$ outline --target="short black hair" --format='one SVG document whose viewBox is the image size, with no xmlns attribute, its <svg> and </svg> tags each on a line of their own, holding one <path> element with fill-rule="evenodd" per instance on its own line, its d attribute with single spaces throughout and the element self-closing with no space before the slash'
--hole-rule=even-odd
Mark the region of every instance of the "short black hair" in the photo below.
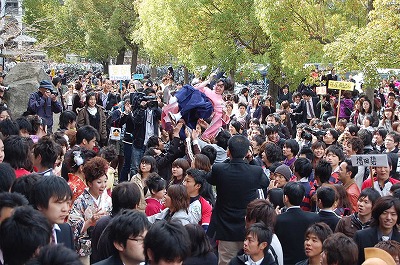
<svg viewBox="0 0 400 265">
<path fill-rule="evenodd" d="M 107 145 L 102 147 L 99 152 L 99 156 L 102 157 L 110 163 L 111 162 L 116 159 L 118 155 L 115 146 L 111 145 Z"/>
<path fill-rule="evenodd" d="M 276 133 L 278 133 L 278 128 L 276 126 L 272 125 L 267 125 L 265 128 L 265 135 L 268 136 L 271 134 Z"/>
<path fill-rule="evenodd" d="M 201 186 L 199 190 L 199 194 L 200 193 L 203 191 L 203 187 L 205 183 L 204 172 L 201 170 L 194 168 L 189 168 L 186 172 L 186 174 L 193 178 L 195 182 L 195 184 L 199 184 Z"/>
<path fill-rule="evenodd" d="M 68 110 L 64 110 L 60 115 L 59 120 L 59 125 L 60 129 L 67 129 L 68 125 L 73 122 L 76 121 L 77 116 L 76 115 L 73 111 Z"/>
<path fill-rule="evenodd" d="M 209 240 L 203 228 L 198 224 L 186 224 L 185 228 L 191 240 L 191 256 L 193 257 L 204 256 L 213 251 Z"/>
<path fill-rule="evenodd" d="M 350 171 L 351 173 L 351 179 L 354 179 L 356 175 L 358 172 L 358 168 L 357 166 L 353 166 L 351 160 L 349 159 L 344 159 L 346 160 L 342 161 L 346 163 L 346 171 Z"/>
<path fill-rule="evenodd" d="M 357 135 L 357 134 L 359 130 L 359 129 L 356 125 L 349 123 L 348 123 L 346 127 L 347 128 L 348 128 L 349 133 L 353 136 Z"/>
<path fill-rule="evenodd" d="M 323 243 L 323 247 L 322 248 L 326 256 L 327 264 L 333 264 L 350 265 L 357 264 L 358 258 L 358 249 L 357 245 L 352 238 L 349 237 L 340 232 L 333 234 L 326 239 Z"/>
<path fill-rule="evenodd" d="M 5 119 L 5 120 L 0 121 L 0 131 L 5 137 L 13 135 L 19 135 L 19 128 L 17 123 L 16 122 L 9 119 Z"/>
<path fill-rule="evenodd" d="M 64 201 L 72 199 L 72 192 L 70 187 L 65 179 L 54 175 L 47 176 L 43 176 L 35 183 L 31 192 L 32 204 L 36 209 L 41 208 L 47 209 L 50 201 L 51 197 L 55 197 L 59 201 Z"/>
<path fill-rule="evenodd" d="M 89 125 L 86 125 L 81 127 L 77 130 L 76 137 L 76 144 L 79 145 L 83 142 L 84 139 L 89 142 L 90 141 L 94 139 L 100 139 L 99 134 L 95 128 L 93 126 Z"/>
<path fill-rule="evenodd" d="M 188 233 L 182 224 L 176 221 L 168 222 L 164 220 L 160 220 L 152 225 L 148 231 L 145 238 L 144 243 L 144 252 L 146 257 L 146 261 L 149 261 L 148 250 L 152 251 L 154 262 L 157 263 L 161 260 L 165 260 L 170 261 L 177 260 L 182 261 L 186 259 L 190 254 L 190 239 Z"/>
<path fill-rule="evenodd" d="M 124 182 L 120 183 L 113 189 L 111 197 L 112 201 L 112 215 L 116 215 L 118 213 L 123 209 L 135 209 L 138 204 L 139 204 L 141 193 L 139 188 L 135 183 L 131 182 Z"/>
<path fill-rule="evenodd" d="M 0 192 L 0 212 L 4 207 L 15 208 L 19 206 L 22 206 L 30 204 L 29 203 L 25 196 L 22 195 L 18 193 L 4 192 Z"/>
<path fill-rule="evenodd" d="M 126 246 L 127 239 L 131 237 L 136 237 L 140 235 L 150 228 L 150 223 L 147 218 L 145 214 L 137 210 L 129 209 L 123 209 L 118 215 L 113 218 L 106 229 L 108 236 L 110 242 L 117 242 L 122 244 Z"/>
<path fill-rule="evenodd" d="M 367 188 L 363 190 L 362 190 L 358 198 L 358 200 L 366 198 L 371 201 L 372 205 L 373 206 L 378 198 L 382 197 L 381 196 L 379 192 L 373 188 Z"/>
<path fill-rule="evenodd" d="M 167 184 L 166 180 L 161 177 L 156 173 L 150 173 L 145 182 L 146 182 L 146 185 L 151 193 L 155 192 L 155 193 L 160 191 L 164 189 L 166 189 Z"/>
<path fill-rule="evenodd" d="M 226 130 L 222 130 L 216 135 L 215 140 L 217 145 L 225 150 L 227 150 L 228 146 L 228 141 L 230 140 L 231 136 L 231 134 Z"/>
<path fill-rule="evenodd" d="M 267 244 L 267 246 L 266 250 L 269 247 L 272 241 L 272 238 L 273 234 L 272 229 L 261 221 L 251 225 L 250 227 L 246 229 L 246 236 L 249 235 L 254 235 L 256 236 L 258 241 L 258 245 L 259 245 L 264 242 L 268 243 Z"/>
<path fill-rule="evenodd" d="M 41 158 L 41 165 L 44 167 L 49 168 L 53 168 L 56 161 L 59 155 L 57 151 L 56 145 L 57 145 L 50 137 L 46 136 L 40 138 L 38 142 L 35 144 L 33 152 L 34 157 L 38 157 L 40 154 Z"/>
<path fill-rule="evenodd" d="M 48 244 L 50 245 L 43 246 L 40 250 L 38 256 L 37 256 L 26 263 L 26 265 L 45 265 L 52 264 L 57 265 L 61 264 L 76 265 L 82 265 L 78 254 L 74 251 L 66 247 L 62 244 Z"/>
<path fill-rule="evenodd" d="M 4 192 L 2 191 L 8 192 L 10 189 L 12 184 L 15 180 L 16 178 L 15 170 L 10 166 L 10 164 L 3 162 L 5 163 L 0 163 L 0 192 Z"/>
<path fill-rule="evenodd" d="M 290 149 L 291 149 L 291 151 L 294 157 L 295 156 L 298 154 L 299 150 L 299 145 L 297 141 L 293 139 L 289 139 L 284 142 L 284 146 L 285 146 Z"/>
<path fill-rule="evenodd" d="M 32 125 L 28 120 L 26 117 L 22 116 L 18 118 L 15 121 L 18 125 L 20 131 L 22 130 L 26 130 L 27 134 L 28 133 L 32 131 Z"/>
<path fill-rule="evenodd" d="M 249 149 L 250 143 L 248 139 L 244 136 L 240 135 L 236 135 L 230 138 L 228 144 L 230 153 L 233 159 L 234 158 L 241 158 L 243 159 L 246 155 Z"/>
<path fill-rule="evenodd" d="M 301 183 L 297 182 L 289 182 L 283 187 L 284 195 L 286 195 L 290 204 L 294 206 L 299 206 L 301 203 L 305 194 L 305 189 L 303 185 Z"/>
<path fill-rule="evenodd" d="M 268 143 L 265 145 L 265 149 L 264 152 L 267 159 L 270 163 L 273 163 L 278 162 L 282 160 L 282 149 L 277 145 L 273 143 Z"/>
<path fill-rule="evenodd" d="M 297 158 L 294 164 L 294 172 L 296 172 L 303 178 L 309 178 L 309 177 L 311 174 L 313 169 L 312 166 L 311 162 L 306 158 Z"/>
<path fill-rule="evenodd" d="M 321 200 L 322 207 L 324 208 L 328 208 L 332 207 L 335 201 L 336 195 L 336 193 L 334 189 L 330 187 L 324 186 L 322 186 L 318 188 L 316 194 L 317 192 L 317 200 Z"/>
<path fill-rule="evenodd" d="M 314 154 L 311 148 L 307 146 L 303 146 L 299 152 L 299 155 L 305 155 L 306 159 L 310 160 L 311 162 L 314 158 Z"/>
<path fill-rule="evenodd" d="M 10 217 L 3 221 L 0 227 L 0 247 L 3 253 L 5 264 L 16 265 L 24 264 L 31 258 L 38 248 L 49 244 L 52 233 L 52 227 L 44 215 L 29 206 L 21 206 L 14 209 L 14 213 Z"/>
<path fill-rule="evenodd" d="M 342 149 L 339 147 L 335 145 L 332 145 L 328 147 L 325 151 L 326 154 L 331 153 L 335 154 L 334 155 L 338 156 L 340 162 L 343 161 L 344 157 L 345 157 Z"/>
<path fill-rule="evenodd" d="M 147 142 L 147 148 L 156 147 L 160 146 L 159 145 L 159 140 L 158 136 L 154 135 L 150 136 Z"/>
<path fill-rule="evenodd" d="M 209 158 L 211 166 L 215 161 L 217 156 L 217 152 L 215 148 L 211 145 L 205 145 L 201 150 L 201 154 L 203 154 L 207 156 Z"/>
<path fill-rule="evenodd" d="M 4 144 L 4 150 L 5 156 L 3 161 L 9 163 L 14 169 L 23 168 L 28 169 L 32 162 L 29 157 L 29 144 L 27 140 L 23 137 L 16 135 L 6 137 L 3 142 Z"/>
<path fill-rule="evenodd" d="M 30 173 L 32 174 L 25 175 L 15 180 L 11 187 L 11 192 L 16 192 L 21 194 L 25 196 L 28 200 L 31 205 L 33 204 L 33 199 L 31 198 L 32 190 L 35 184 L 42 176 L 36 173 Z"/>
<path fill-rule="evenodd" d="M 363 142 L 364 146 L 371 145 L 373 136 L 371 132 L 369 130 L 365 129 L 360 129 L 357 134 L 357 135 Z"/>
<path fill-rule="evenodd" d="M 319 178 L 321 183 L 328 183 L 332 173 L 332 168 L 329 162 L 324 159 L 321 159 L 318 163 L 315 168 L 314 176 Z"/>
</svg>

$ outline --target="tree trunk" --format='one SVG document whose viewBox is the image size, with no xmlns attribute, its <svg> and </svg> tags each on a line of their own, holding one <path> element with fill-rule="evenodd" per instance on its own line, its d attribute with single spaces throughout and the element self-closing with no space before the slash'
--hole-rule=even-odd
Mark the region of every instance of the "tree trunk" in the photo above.
<svg viewBox="0 0 400 265">
<path fill-rule="evenodd" d="M 136 73 L 136 71 L 138 56 L 139 46 L 135 44 L 136 45 L 132 45 L 132 49 L 131 62 L 131 72 L 132 74 Z"/>
<path fill-rule="evenodd" d="M 270 105 L 275 106 L 277 101 L 278 96 L 278 92 L 280 88 L 280 87 L 274 80 L 270 80 L 269 83 L 269 89 L 268 93 L 271 97 L 273 102 L 270 103 L 272 104 Z"/>
<path fill-rule="evenodd" d="M 184 66 L 183 68 L 184 72 L 184 84 L 188 84 L 189 82 L 189 77 L 188 77 L 189 75 L 187 67 Z M 178 81 L 177 79 L 176 81 Z"/>
<path fill-rule="evenodd" d="M 105 72 L 103 73 L 108 75 L 109 71 L 109 60 L 105 61 L 103 61 L 101 62 L 103 66 L 104 71 Z"/>
<path fill-rule="evenodd" d="M 118 52 L 118 54 L 116 60 L 116 65 L 122 65 L 124 62 L 124 58 L 126 50 L 126 48 L 124 45 Z"/>
<path fill-rule="evenodd" d="M 233 88 L 235 84 L 235 74 L 236 70 L 235 69 L 231 69 L 229 72 L 229 75 Z"/>
<path fill-rule="evenodd" d="M 367 14 L 368 14 L 374 9 L 373 6 L 373 2 L 375 1 L 371 0 L 368 0 L 367 7 Z M 367 24 L 370 22 L 369 15 L 367 15 Z"/>
</svg>

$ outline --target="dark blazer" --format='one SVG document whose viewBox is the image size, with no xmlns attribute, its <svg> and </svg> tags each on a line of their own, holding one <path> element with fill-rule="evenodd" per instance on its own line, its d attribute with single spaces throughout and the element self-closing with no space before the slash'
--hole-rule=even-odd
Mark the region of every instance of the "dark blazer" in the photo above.
<svg viewBox="0 0 400 265">
<path fill-rule="evenodd" d="M 102 96 L 101 97 L 102 93 L 100 92 L 99 91 L 96 97 L 97 99 L 96 105 L 97 104 L 103 107 L 108 111 L 110 111 L 111 110 L 113 106 L 117 105 L 119 103 L 120 99 L 119 95 L 117 95 L 113 93 L 109 92 L 108 95 L 105 108 L 103 105 Z"/>
<path fill-rule="evenodd" d="M 110 257 L 106 259 L 93 264 L 94 265 L 123 265 L 123 263 L 120 258 L 119 255 L 114 255 L 110 256 Z"/>
<path fill-rule="evenodd" d="M 307 108 L 306 101 L 303 99 L 302 99 L 299 104 L 292 112 L 299 113 L 301 118 L 298 118 L 302 121 L 300 122 L 306 122 L 307 120 Z M 317 105 L 318 101 L 319 103 L 319 99 L 317 98 L 312 98 L 313 108 L 316 118 L 319 118 L 321 114 L 321 108 L 318 108 Z"/>
<path fill-rule="evenodd" d="M 341 218 L 333 212 L 330 212 L 321 210 L 318 214 L 320 220 L 318 221 L 326 223 L 332 230 L 333 231 L 335 231 L 337 224 Z"/>
<path fill-rule="evenodd" d="M 245 216 L 247 205 L 258 196 L 257 189 L 265 189 L 269 186 L 269 181 L 260 166 L 250 165 L 242 159 L 238 158 L 234 158 L 226 162 L 214 164 L 211 171 L 207 175 L 207 181 L 211 184 L 216 186 L 217 194 L 217 199 L 216 204 L 213 210 L 210 224 L 208 232 L 211 237 L 215 234 L 217 240 L 232 241 L 243 241 L 245 237 Z"/>
<path fill-rule="evenodd" d="M 310 225 L 315 223 L 319 221 L 318 215 L 314 213 L 304 211 L 299 208 L 289 208 L 287 211 L 277 216 L 277 219 L 275 227 L 275 233 L 281 243 L 283 251 L 285 265 L 294 264 L 298 262 L 307 258 L 304 251 L 304 238 L 305 232 Z"/>
<path fill-rule="evenodd" d="M 73 233 L 70 225 L 66 223 L 62 223 L 64 224 L 58 224 L 58 225 L 60 228 L 60 230 L 56 230 L 57 244 L 62 244 L 66 247 L 70 249 L 75 250 Z"/>
<path fill-rule="evenodd" d="M 189 257 L 183 262 L 183 265 L 217 265 L 218 263 L 218 259 L 216 255 L 212 252 L 210 252 L 203 256 Z"/>
<path fill-rule="evenodd" d="M 376 227 L 371 227 L 366 229 L 357 231 L 354 236 L 354 239 L 358 246 L 359 254 L 358 264 L 362 264 L 365 260 L 364 248 L 369 247 L 374 247 L 377 243 L 381 241 L 378 237 L 378 228 Z M 391 240 L 396 240 L 394 241 L 400 242 L 400 234 L 397 229 L 398 228 L 394 227 L 392 235 Z"/>
</svg>

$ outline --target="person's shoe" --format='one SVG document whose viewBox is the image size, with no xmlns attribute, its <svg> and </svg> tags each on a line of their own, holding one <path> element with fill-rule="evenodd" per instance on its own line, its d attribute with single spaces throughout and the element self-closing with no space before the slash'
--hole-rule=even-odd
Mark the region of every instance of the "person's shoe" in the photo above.
<svg viewBox="0 0 400 265">
<path fill-rule="evenodd" d="M 168 115 L 170 119 L 173 124 L 177 124 L 177 123 L 182 117 L 181 113 L 179 112 L 175 114 L 171 113 L 173 112 L 168 112 Z"/>
</svg>

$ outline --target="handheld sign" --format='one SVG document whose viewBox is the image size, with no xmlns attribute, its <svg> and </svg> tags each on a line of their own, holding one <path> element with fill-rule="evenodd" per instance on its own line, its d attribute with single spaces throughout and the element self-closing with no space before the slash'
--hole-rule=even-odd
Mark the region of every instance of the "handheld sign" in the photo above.
<svg viewBox="0 0 400 265">
<path fill-rule="evenodd" d="M 326 95 L 327 93 L 327 91 L 326 86 L 322 86 L 320 87 L 316 87 L 316 94 L 319 95 Z"/>
<path fill-rule="evenodd" d="M 328 88 L 330 89 L 345 90 L 353 91 L 355 86 L 356 85 L 352 82 L 338 81 L 329 80 L 328 84 Z"/>
<path fill-rule="evenodd" d="M 110 80 L 130 80 L 131 78 L 131 66 L 129 65 L 109 65 L 109 74 Z"/>
<path fill-rule="evenodd" d="M 352 166 L 363 166 L 368 167 L 366 166 L 378 167 L 382 167 L 380 166 L 387 167 L 388 165 L 388 159 L 387 154 L 372 154 L 368 155 L 352 155 L 351 158 Z"/>
<path fill-rule="evenodd" d="M 139 80 L 140 80 L 144 79 L 144 74 L 134 74 L 132 79 Z"/>
</svg>

